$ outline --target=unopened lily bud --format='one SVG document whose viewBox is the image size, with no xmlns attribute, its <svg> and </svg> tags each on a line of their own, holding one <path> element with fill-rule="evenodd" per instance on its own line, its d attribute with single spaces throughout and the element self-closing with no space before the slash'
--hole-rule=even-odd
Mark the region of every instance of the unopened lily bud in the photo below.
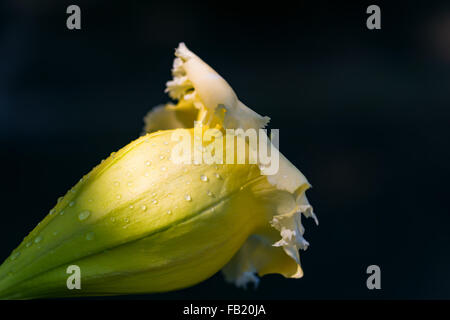
<svg viewBox="0 0 450 320">
<path fill-rule="evenodd" d="M 267 172 L 267 165 L 257 159 L 251 162 L 251 152 L 257 152 L 263 143 L 265 151 L 273 146 L 269 140 L 249 138 L 246 134 L 264 127 L 270 119 L 259 115 L 244 105 L 224 79 L 182 44 L 177 48 L 173 71 L 174 79 L 167 84 L 167 91 L 178 103 L 156 108 L 146 116 L 146 134 L 111 155 L 80 180 L 56 205 L 45 218 L 12 253 L 0 267 L 0 299 L 23 299 L 47 297 L 92 296 L 162 292 L 188 287 L 203 281 L 222 269 L 227 280 L 241 287 L 258 280 L 258 276 L 274 273 L 296 279 L 303 275 L 299 257 L 299 249 L 307 249 L 308 243 L 303 237 L 302 215 L 316 219 L 304 193 L 310 186 L 305 176 L 274 148 L 270 156 L 277 156 L 277 173 Z M 80 288 L 67 288 L 68 268 L 75 265 L 80 269 Z M 229 129 L 242 129 L 241 134 L 231 135 Z M 234 162 L 242 151 L 244 163 Z M 186 152 L 181 159 L 176 159 L 180 148 Z"/>
</svg>

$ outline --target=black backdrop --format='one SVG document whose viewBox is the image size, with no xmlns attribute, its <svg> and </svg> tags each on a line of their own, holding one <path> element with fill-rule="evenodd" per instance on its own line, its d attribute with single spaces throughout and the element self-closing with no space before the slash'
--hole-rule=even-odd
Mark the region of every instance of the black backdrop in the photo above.
<svg viewBox="0 0 450 320">
<path fill-rule="evenodd" d="M 450 281 L 448 181 L 448 135 L 450 98 L 450 6 L 443 1 L 372 2 L 382 8 L 382 30 L 370 31 L 365 27 L 367 2 L 314 1 L 239 3 L 212 1 L 207 3 L 136 1 L 40 1 L 8 0 L 1 3 L 0 22 L 0 154 L 2 174 L 1 192 L 0 259 L 4 259 L 45 215 L 59 197 L 102 159 L 138 136 L 143 125 L 142 118 L 152 106 L 169 100 L 163 91 L 165 81 L 169 80 L 174 47 L 182 40 L 227 79 L 244 102 L 259 113 L 272 117 L 270 128 L 280 128 L 280 149 L 314 184 L 308 195 L 320 220 L 320 227 L 306 220 L 306 238 L 312 245 L 303 255 L 304 279 L 291 280 L 275 275 L 263 278 L 258 289 L 242 290 L 224 282 L 221 273 L 196 286 L 176 292 L 139 296 L 152 299 L 215 298 L 251 299 L 450 298 Z M 82 30 L 73 32 L 66 29 L 66 6 L 77 3 L 82 9 Z M 366 287 L 366 266 L 379 264 L 382 274 L 382 290 L 369 291 Z"/>
</svg>

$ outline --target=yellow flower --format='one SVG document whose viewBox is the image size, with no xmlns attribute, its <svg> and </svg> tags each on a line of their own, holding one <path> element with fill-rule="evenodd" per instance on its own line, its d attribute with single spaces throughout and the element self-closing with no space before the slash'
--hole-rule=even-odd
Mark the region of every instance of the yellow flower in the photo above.
<svg viewBox="0 0 450 320">
<path fill-rule="evenodd" d="M 308 244 L 303 237 L 302 215 L 316 219 L 304 193 L 310 186 L 305 177 L 282 155 L 272 149 L 271 156 L 280 155 L 276 173 L 268 172 L 267 164 L 260 161 L 251 162 L 251 140 L 240 134 L 231 137 L 225 129 L 260 129 L 266 125 L 270 118 L 260 116 L 240 102 L 232 89 L 223 78 L 181 43 L 177 50 L 172 72 L 175 79 L 167 83 L 167 91 L 178 103 L 155 108 L 146 117 L 146 134 L 110 156 L 85 176 L 68 192 L 0 267 L 0 299 L 22 299 L 44 297 L 85 296 L 161 292 L 188 287 L 206 279 L 222 269 L 226 279 L 240 286 L 259 281 L 256 275 L 275 273 L 296 279 L 303 275 L 298 250 L 307 248 Z M 231 159 L 239 158 L 239 143 L 245 146 L 245 163 L 205 163 L 204 158 L 196 159 L 198 146 L 201 155 L 210 152 L 214 142 L 216 147 L 223 146 L 223 160 L 232 153 Z M 80 289 L 68 289 L 68 266 L 76 265 L 81 272 Z M 182 143 L 175 138 L 184 137 L 185 151 L 193 151 L 182 161 L 176 161 L 177 153 L 173 152 Z M 216 134 L 215 139 L 204 139 L 204 135 L 211 129 L 224 136 L 222 141 Z M 270 141 L 265 142 L 259 136 L 257 148 L 264 144 L 273 147 Z M 217 147 L 213 156 L 221 155 Z M 233 145 L 225 142 L 237 140 Z M 199 134 L 200 144 L 196 143 Z"/>
</svg>

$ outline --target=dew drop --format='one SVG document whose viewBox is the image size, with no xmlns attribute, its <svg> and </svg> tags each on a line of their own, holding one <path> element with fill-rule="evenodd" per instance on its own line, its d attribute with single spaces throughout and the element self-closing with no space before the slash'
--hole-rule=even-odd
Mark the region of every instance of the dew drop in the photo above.
<svg viewBox="0 0 450 320">
<path fill-rule="evenodd" d="M 11 255 L 11 260 L 15 260 L 19 257 L 21 253 L 19 252 L 15 252 L 15 253 Z"/>
<path fill-rule="evenodd" d="M 78 216 L 78 219 L 81 221 L 83 221 L 87 219 L 91 214 L 91 212 L 87 210 L 80 212 Z"/>
<path fill-rule="evenodd" d="M 157 204 L 158 202 L 156 199 L 152 201 L 153 204 Z"/>
<path fill-rule="evenodd" d="M 218 179 L 221 179 L 221 177 L 219 173 L 215 173 L 215 177 Z"/>
<path fill-rule="evenodd" d="M 151 166 L 151 160 L 150 162 L 149 160 L 145 162 L 146 167 L 147 166 Z"/>
<path fill-rule="evenodd" d="M 86 240 L 90 240 L 89 241 L 94 239 L 95 238 L 95 234 L 94 232 L 90 232 L 86 234 Z"/>
<path fill-rule="evenodd" d="M 152 197 L 156 197 L 157 194 L 154 192 L 152 193 Z"/>
<path fill-rule="evenodd" d="M 201 181 L 206 182 L 208 181 L 208 177 L 205 175 L 201 175 L 200 177 Z"/>
<path fill-rule="evenodd" d="M 50 210 L 49 215 L 52 215 L 55 211 L 55 209 L 51 209 L 53 210 Z"/>
<path fill-rule="evenodd" d="M 208 196 L 213 197 L 214 197 L 214 194 L 210 191 L 208 191 L 207 194 Z"/>
<path fill-rule="evenodd" d="M 27 248 L 31 246 L 32 244 L 32 242 L 28 242 L 27 244 L 26 242 L 26 246 Z"/>
<path fill-rule="evenodd" d="M 159 159 L 162 160 L 164 159 L 164 156 L 162 155 L 160 155 Z"/>
<path fill-rule="evenodd" d="M 171 210 L 168 210 L 167 213 L 168 214 L 170 215 L 172 212 Z"/>
<path fill-rule="evenodd" d="M 69 207 L 73 207 L 75 204 L 74 200 L 73 202 L 72 200 L 69 204 Z"/>
<path fill-rule="evenodd" d="M 134 206 L 132 205 L 129 206 L 130 209 L 134 209 Z"/>
<path fill-rule="evenodd" d="M 146 205 L 142 205 L 141 207 L 142 211 L 146 211 L 147 210 L 147 206 Z"/>
<path fill-rule="evenodd" d="M 191 201 L 192 199 L 190 195 L 188 194 L 186 194 L 184 198 L 185 198 L 186 201 Z"/>
<path fill-rule="evenodd" d="M 129 222 L 129 218 L 124 218 L 124 222 L 128 223 Z"/>
<path fill-rule="evenodd" d="M 41 242 L 43 238 L 42 236 L 39 236 L 35 238 L 34 242 L 37 243 Z"/>
<path fill-rule="evenodd" d="M 61 216 L 64 215 L 65 211 L 64 213 L 64 210 L 59 213 Z"/>
</svg>

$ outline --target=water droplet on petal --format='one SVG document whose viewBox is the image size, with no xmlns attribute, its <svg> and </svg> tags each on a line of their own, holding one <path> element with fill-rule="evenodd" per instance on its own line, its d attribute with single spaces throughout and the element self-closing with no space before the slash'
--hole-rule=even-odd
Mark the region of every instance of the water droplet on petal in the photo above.
<svg viewBox="0 0 450 320">
<path fill-rule="evenodd" d="M 34 241 L 36 243 L 38 243 L 42 241 L 43 237 L 41 236 L 37 236 Z"/>
<path fill-rule="evenodd" d="M 87 219 L 91 214 L 91 212 L 87 210 L 80 212 L 78 216 L 78 219 L 81 221 L 83 221 Z"/>
<path fill-rule="evenodd" d="M 72 200 L 69 204 L 69 207 L 73 207 L 75 204 L 74 200 L 73 202 Z"/>
<path fill-rule="evenodd" d="M 59 213 L 61 216 L 64 215 L 65 211 L 64 213 L 64 210 Z"/>
<path fill-rule="evenodd" d="M 208 177 L 205 175 L 201 175 L 200 177 L 201 181 L 206 182 L 208 181 Z"/>
<path fill-rule="evenodd" d="M 170 215 L 172 212 L 171 210 L 168 210 L 167 213 L 168 214 Z"/>
<path fill-rule="evenodd" d="M 214 197 L 214 194 L 210 191 L 208 191 L 207 194 L 208 196 L 213 197 Z"/>
<path fill-rule="evenodd" d="M 11 255 L 11 260 L 15 260 L 19 257 L 21 253 L 19 252 L 15 252 L 15 253 Z"/>
<path fill-rule="evenodd" d="M 162 160 L 164 159 L 164 156 L 162 155 L 160 155 L 159 159 Z"/>
<path fill-rule="evenodd" d="M 142 211 L 146 211 L 147 210 L 147 206 L 146 205 L 142 205 L 141 207 Z"/>
<path fill-rule="evenodd" d="M 156 199 L 152 201 L 153 204 L 157 204 L 158 202 Z"/>
<path fill-rule="evenodd" d="M 149 160 L 145 162 L 146 167 L 147 166 L 151 166 L 151 160 L 150 162 Z"/>
<path fill-rule="evenodd" d="M 215 173 L 215 177 L 218 179 L 221 179 L 221 177 L 219 173 Z"/>
<path fill-rule="evenodd" d="M 26 242 L 26 246 L 27 248 L 31 246 L 32 244 L 32 242 L 28 242 L 27 244 Z"/>
<path fill-rule="evenodd" d="M 187 201 L 191 201 L 192 199 L 190 195 L 188 194 L 185 195 L 185 200 Z"/>
<path fill-rule="evenodd" d="M 89 241 L 94 239 L 95 238 L 95 234 L 94 232 L 90 232 L 86 234 L 86 240 L 90 240 Z"/>
</svg>

